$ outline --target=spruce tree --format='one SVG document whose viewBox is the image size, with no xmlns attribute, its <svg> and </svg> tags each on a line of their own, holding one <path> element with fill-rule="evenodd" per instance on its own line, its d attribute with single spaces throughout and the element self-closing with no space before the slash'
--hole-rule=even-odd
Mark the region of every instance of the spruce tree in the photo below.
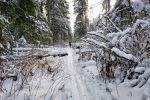
<svg viewBox="0 0 150 100">
<path fill-rule="evenodd" d="M 89 24 L 87 15 L 88 5 L 88 0 L 75 0 L 74 3 L 75 8 L 74 6 L 75 14 L 77 14 L 77 15 L 74 28 L 75 30 L 74 34 L 75 32 L 75 38 L 78 39 L 85 35 L 87 32 L 88 28 L 88 24 Z"/>
<path fill-rule="evenodd" d="M 66 37 L 68 37 L 70 33 L 69 20 L 69 16 L 68 18 L 69 10 L 68 12 L 69 7 L 68 2 L 67 4 L 66 0 L 47 0 L 47 16 L 49 25 L 53 34 L 53 43 L 57 43 L 61 40 L 66 40 Z"/>
</svg>

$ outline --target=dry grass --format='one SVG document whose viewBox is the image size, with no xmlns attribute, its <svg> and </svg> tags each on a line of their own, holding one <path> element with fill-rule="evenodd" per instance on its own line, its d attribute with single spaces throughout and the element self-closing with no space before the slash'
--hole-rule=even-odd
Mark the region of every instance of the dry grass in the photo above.
<svg viewBox="0 0 150 100">
<path fill-rule="evenodd" d="M 3 68 L 1 69 L 0 70 L 1 73 L 0 74 L 2 76 L 0 82 L 0 92 L 2 92 L 5 96 L 5 97 L 1 99 L 7 100 L 8 98 L 12 98 L 12 100 L 15 100 L 16 96 L 19 95 L 20 91 L 24 89 L 24 88 L 28 88 L 28 94 L 25 94 L 24 98 L 26 99 L 28 98 L 29 100 L 29 95 L 36 96 L 39 90 L 41 83 L 42 85 L 41 81 L 43 77 L 45 78 L 46 76 L 49 80 L 50 79 L 54 80 L 53 84 L 50 84 L 48 89 L 46 93 L 43 95 L 46 97 L 50 91 L 51 93 L 51 98 L 56 90 L 56 86 L 57 88 L 61 85 L 63 85 L 63 81 L 65 80 L 63 73 L 63 61 L 61 58 L 47 57 L 40 58 L 34 57 L 34 53 L 23 57 L 21 58 L 18 63 L 18 58 L 17 60 L 9 61 L 9 63 L 5 63 Z M 43 73 L 41 77 L 40 81 L 37 82 L 36 86 L 33 87 L 33 84 L 30 84 L 30 83 L 34 78 L 39 71 Z M 11 87 L 10 90 L 7 90 L 5 86 L 4 88 L 4 84 L 5 80 L 9 79 L 13 79 L 15 76 L 17 79 L 12 81 Z M 14 76 L 10 77 L 8 76 L 13 72 L 17 73 Z M 7 64 L 8 68 L 9 71 L 3 71 L 6 69 L 5 65 L 6 67 Z M 12 68 L 10 68 L 9 64 L 10 65 L 16 65 Z M 59 80 L 59 82 L 56 81 Z"/>
</svg>

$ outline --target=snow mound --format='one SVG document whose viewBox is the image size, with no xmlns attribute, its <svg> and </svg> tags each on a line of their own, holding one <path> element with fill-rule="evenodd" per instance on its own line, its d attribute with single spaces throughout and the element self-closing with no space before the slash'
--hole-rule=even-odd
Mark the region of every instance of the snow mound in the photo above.
<svg viewBox="0 0 150 100">
<path fill-rule="evenodd" d="M 143 75 L 140 76 L 143 77 L 147 79 L 149 79 L 150 77 L 150 68 L 146 70 Z"/>
<path fill-rule="evenodd" d="M 144 67 L 136 67 L 134 72 L 139 73 L 144 73 L 144 72 L 146 68 Z"/>
</svg>

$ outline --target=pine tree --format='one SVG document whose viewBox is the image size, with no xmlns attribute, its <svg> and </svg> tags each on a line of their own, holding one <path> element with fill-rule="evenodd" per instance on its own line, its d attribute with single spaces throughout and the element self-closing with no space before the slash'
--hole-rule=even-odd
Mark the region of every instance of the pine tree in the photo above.
<svg viewBox="0 0 150 100">
<path fill-rule="evenodd" d="M 87 15 L 88 5 L 88 1 L 86 0 L 75 0 L 74 3 L 75 9 L 74 7 L 75 13 L 76 15 L 77 13 L 77 15 L 74 28 L 75 28 L 75 38 L 78 39 L 85 35 L 87 32 L 88 28 L 88 24 L 89 24 Z"/>
</svg>

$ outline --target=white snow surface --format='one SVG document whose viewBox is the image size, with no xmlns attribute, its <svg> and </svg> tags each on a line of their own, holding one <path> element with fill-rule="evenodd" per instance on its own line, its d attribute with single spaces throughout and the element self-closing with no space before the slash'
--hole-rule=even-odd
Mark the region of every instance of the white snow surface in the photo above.
<svg viewBox="0 0 150 100">
<path fill-rule="evenodd" d="M 131 0 L 133 3 L 133 7 L 135 11 L 139 12 L 143 10 L 145 5 L 144 4 L 143 0 Z"/>
<path fill-rule="evenodd" d="M 114 46 L 111 50 L 117 54 L 118 56 L 123 57 L 130 60 L 136 61 L 136 59 L 132 54 L 128 54 L 115 47 Z"/>
<path fill-rule="evenodd" d="M 147 69 L 144 67 L 136 67 L 134 71 L 135 72 L 141 73 L 145 71 Z"/>
<path fill-rule="evenodd" d="M 146 85 L 147 85 L 144 91 L 144 95 L 150 98 L 150 79 L 149 79 Z"/>
<path fill-rule="evenodd" d="M 150 77 L 150 68 L 146 70 L 142 76 L 143 77 L 147 79 L 149 79 Z"/>
<path fill-rule="evenodd" d="M 70 87 L 68 87 L 71 91 L 72 96 L 71 100 L 90 100 L 88 96 L 90 95 L 87 93 L 87 89 L 84 82 L 80 79 L 83 78 L 79 75 L 81 74 L 78 74 L 76 67 L 77 66 L 75 66 L 73 61 L 74 61 L 73 57 L 74 53 L 72 48 L 68 48 L 68 54 L 69 52 L 68 61 L 68 65 L 66 71 L 67 74 L 69 74 L 70 78 L 68 86 Z"/>
</svg>

